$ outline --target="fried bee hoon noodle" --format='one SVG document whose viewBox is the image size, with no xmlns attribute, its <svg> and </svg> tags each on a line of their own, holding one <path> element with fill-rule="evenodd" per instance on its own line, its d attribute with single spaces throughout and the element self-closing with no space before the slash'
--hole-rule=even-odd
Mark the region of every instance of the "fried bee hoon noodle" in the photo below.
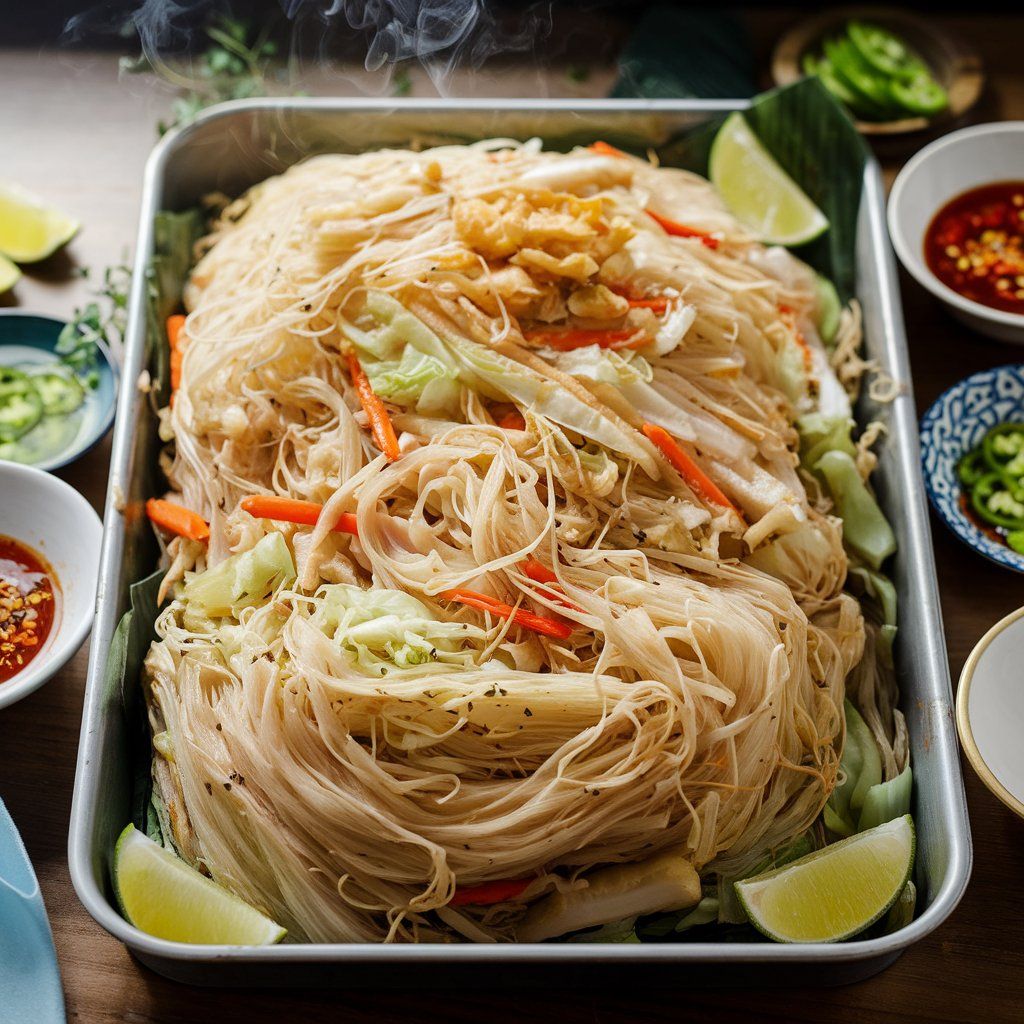
<svg viewBox="0 0 1024 1024">
<path fill-rule="evenodd" d="M 315 157 L 254 188 L 219 215 L 187 286 L 178 391 L 161 415 L 171 499 L 209 521 L 209 541 L 172 540 L 164 608 L 145 672 L 166 836 L 182 856 L 286 926 L 293 939 L 315 941 L 510 941 L 546 897 L 584 892 L 592 873 L 674 851 L 705 880 L 739 876 L 816 823 L 839 775 L 845 681 L 865 653 L 865 628 L 859 601 L 847 592 L 842 526 L 799 465 L 798 417 L 850 409 L 817 334 L 814 274 L 789 254 L 752 241 L 703 179 L 600 148 L 557 155 L 530 144 L 493 140 L 472 146 Z M 393 427 L 396 452 L 381 439 Z"/>
</svg>

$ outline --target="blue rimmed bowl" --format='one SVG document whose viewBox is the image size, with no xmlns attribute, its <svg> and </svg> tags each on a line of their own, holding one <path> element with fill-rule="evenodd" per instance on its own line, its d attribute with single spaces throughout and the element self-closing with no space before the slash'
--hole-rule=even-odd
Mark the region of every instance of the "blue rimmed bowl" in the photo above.
<svg viewBox="0 0 1024 1024">
<path fill-rule="evenodd" d="M 993 562 L 1024 574 L 1024 556 L 987 536 L 968 516 L 961 504 L 962 489 L 956 470 L 959 459 L 975 447 L 989 429 L 1006 421 L 1024 422 L 1024 365 L 1014 364 L 979 372 L 959 382 L 942 394 L 926 412 L 921 422 L 921 445 L 925 485 L 931 503 L 937 514 L 959 539 Z"/>
<path fill-rule="evenodd" d="M 109 430 L 113 423 L 119 374 L 114 360 L 105 345 L 97 343 L 96 386 L 86 389 L 85 399 L 79 409 L 50 425 L 45 437 L 35 437 L 40 431 L 35 430 L 26 435 L 16 451 L 8 452 L 0 445 L 0 460 L 31 465 L 46 471 L 57 469 L 74 461 L 97 444 Z M 0 311 L 0 365 L 31 370 L 58 362 L 57 341 L 66 323 L 58 318 L 11 309 Z"/>
</svg>

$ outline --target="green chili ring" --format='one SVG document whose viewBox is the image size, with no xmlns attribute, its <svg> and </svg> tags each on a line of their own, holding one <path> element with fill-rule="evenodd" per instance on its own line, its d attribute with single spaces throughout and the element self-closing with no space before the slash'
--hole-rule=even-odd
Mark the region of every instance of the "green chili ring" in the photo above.
<svg viewBox="0 0 1024 1024">
<path fill-rule="evenodd" d="M 991 472 L 981 477 L 974 486 L 971 493 L 971 503 L 976 513 L 987 523 L 1010 530 L 1024 530 L 1024 504 L 1017 499 L 1007 485 L 1007 481 L 997 472 Z M 1006 511 L 993 507 L 993 502 L 1004 504 L 1011 503 L 1021 509 L 1019 515 L 1014 511 Z M 1005 494 L 1005 499 L 998 497 Z"/>
</svg>

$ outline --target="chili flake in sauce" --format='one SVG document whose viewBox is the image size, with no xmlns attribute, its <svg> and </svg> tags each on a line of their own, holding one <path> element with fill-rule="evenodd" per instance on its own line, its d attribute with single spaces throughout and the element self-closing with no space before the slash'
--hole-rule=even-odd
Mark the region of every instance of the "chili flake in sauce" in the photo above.
<svg viewBox="0 0 1024 1024">
<path fill-rule="evenodd" d="M 54 612 L 54 586 L 50 576 L 50 571 L 41 558 L 28 547 L 9 537 L 0 536 L 0 684 L 22 670 L 42 648 L 53 622 Z"/>
<path fill-rule="evenodd" d="M 924 249 L 927 265 L 942 282 L 965 298 L 1001 310 L 1024 314 L 1024 181 L 1010 181 L 990 184 L 969 190 L 957 196 L 940 209 L 933 219 L 925 235 Z"/>
</svg>

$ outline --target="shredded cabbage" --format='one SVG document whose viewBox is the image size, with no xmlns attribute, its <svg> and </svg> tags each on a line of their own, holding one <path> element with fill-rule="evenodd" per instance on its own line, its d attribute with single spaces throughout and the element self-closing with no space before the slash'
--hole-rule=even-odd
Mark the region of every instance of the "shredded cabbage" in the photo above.
<svg viewBox="0 0 1024 1024">
<path fill-rule="evenodd" d="M 465 623 L 439 621 L 421 601 L 402 591 L 379 589 L 366 590 L 346 583 L 321 586 L 314 599 L 316 607 L 310 621 L 326 635 L 338 642 L 357 666 L 369 675 L 384 676 L 396 671 L 442 662 L 454 668 L 472 666 L 472 654 L 462 650 L 464 641 L 486 637 L 485 630 Z"/>
<path fill-rule="evenodd" d="M 414 407 L 417 412 L 425 415 L 451 413 L 458 409 L 460 389 L 457 382 L 457 374 L 443 362 L 435 357 L 419 351 L 411 345 L 406 345 L 399 360 L 386 360 L 374 363 L 364 362 L 363 366 L 374 390 L 380 397 L 396 404 Z"/>
</svg>

